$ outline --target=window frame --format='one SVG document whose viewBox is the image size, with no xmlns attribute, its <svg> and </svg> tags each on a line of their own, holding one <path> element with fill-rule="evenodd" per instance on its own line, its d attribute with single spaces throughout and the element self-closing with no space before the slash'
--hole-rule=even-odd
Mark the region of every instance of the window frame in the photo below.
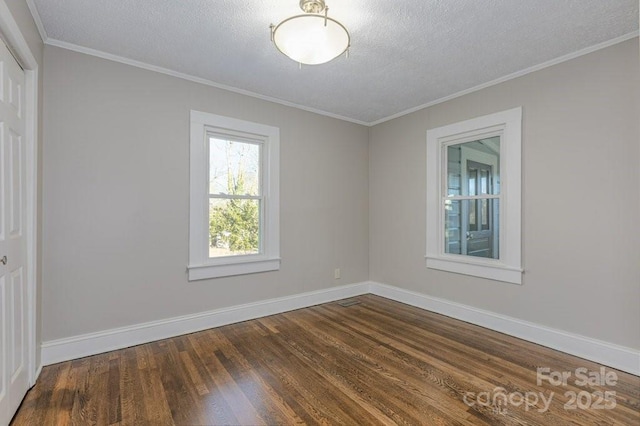
<svg viewBox="0 0 640 426">
<path fill-rule="evenodd" d="M 279 240 L 279 128 L 204 112 L 191 110 L 190 115 L 190 206 L 188 281 L 280 270 Z M 259 253 L 209 258 L 209 203 L 210 197 L 209 178 L 210 174 L 209 155 L 209 136 L 225 134 L 234 138 L 261 145 L 260 167 L 261 181 L 260 247 Z"/>
<path fill-rule="evenodd" d="M 512 109 L 427 130 L 427 215 L 426 264 L 427 268 L 440 270 L 522 285 L 521 247 L 521 149 L 522 127 L 522 107 Z M 444 203 L 447 198 L 446 183 L 447 165 L 445 161 L 448 146 L 480 139 L 501 134 L 500 145 L 500 173 L 499 216 L 499 259 L 483 258 L 459 254 L 445 253 L 445 224 Z"/>
</svg>

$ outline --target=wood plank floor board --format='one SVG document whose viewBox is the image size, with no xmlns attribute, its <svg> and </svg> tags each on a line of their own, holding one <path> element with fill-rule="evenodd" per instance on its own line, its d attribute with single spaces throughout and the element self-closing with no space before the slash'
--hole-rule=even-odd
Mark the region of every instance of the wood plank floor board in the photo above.
<svg viewBox="0 0 640 426">
<path fill-rule="evenodd" d="M 236 417 L 232 404 L 229 403 L 228 398 L 232 397 L 233 392 L 216 392 L 215 389 L 225 389 L 225 380 L 230 383 L 232 379 L 221 373 L 217 373 L 223 368 L 211 363 L 206 359 L 209 352 L 203 348 L 207 347 L 206 342 L 203 347 L 200 344 L 203 334 L 193 334 L 189 336 L 190 343 L 193 349 L 194 363 L 207 390 L 205 399 L 210 407 L 207 418 L 213 419 L 214 423 L 221 424 L 238 424 L 242 423 Z M 213 368 L 209 366 L 213 365 Z"/>
<path fill-rule="evenodd" d="M 458 418 L 450 416 L 447 412 L 445 405 L 451 404 L 440 404 L 440 398 L 435 398 L 428 392 L 424 392 L 425 384 L 424 380 L 416 379 L 415 371 L 411 371 L 410 365 L 403 361 L 399 361 L 385 353 L 385 348 L 380 345 L 357 334 L 352 334 L 344 331 L 340 332 L 341 325 L 334 324 L 331 335 L 320 332 L 317 336 L 325 340 L 330 347 L 334 347 L 345 353 L 346 356 L 357 363 L 363 372 L 374 371 L 388 382 L 391 389 L 387 387 L 386 391 L 390 390 L 393 395 L 393 387 L 402 389 L 403 399 L 413 405 L 413 410 L 423 413 L 424 419 L 432 423 L 461 424 L 468 416 L 464 414 Z M 464 409 L 463 404 L 460 400 L 460 408 Z M 349 341 L 349 345 L 339 343 Z M 431 419 L 427 416 L 431 414 Z"/>
<path fill-rule="evenodd" d="M 417 420 L 413 418 L 413 413 L 416 413 L 416 401 L 413 395 L 405 394 L 403 398 L 398 398 L 397 385 L 391 382 L 386 382 L 386 388 L 379 388 L 375 382 L 369 380 L 369 372 L 373 369 L 362 366 L 359 357 L 352 357 L 342 351 L 340 345 L 326 338 L 324 334 L 317 330 L 313 341 L 298 338 L 308 326 L 307 322 L 302 322 L 294 337 L 290 341 L 297 346 L 302 354 L 314 365 L 326 365 L 325 373 L 332 375 L 337 380 L 341 381 L 349 391 L 348 395 L 359 392 L 365 399 L 399 423 L 415 424 Z M 425 411 L 422 416 L 432 416 L 432 410 Z M 384 400 L 383 405 L 379 402 Z"/>
<path fill-rule="evenodd" d="M 430 365 L 423 362 L 418 358 L 409 356 L 406 352 L 400 351 L 392 346 L 378 343 L 369 350 L 361 353 L 366 355 L 386 379 L 392 381 L 399 381 L 405 389 L 419 395 L 432 405 L 437 407 L 441 404 L 450 408 L 450 404 L 455 403 L 452 399 L 444 402 L 440 392 L 446 392 L 450 397 L 462 393 L 461 389 L 455 389 L 455 384 L 451 376 Z M 465 404 L 460 399 L 458 408 L 465 410 Z M 357 335 L 351 335 L 350 339 L 358 339 Z M 341 326 L 345 328 L 352 328 L 346 324 Z M 354 353 L 355 357 L 362 356 L 358 353 Z M 364 334 L 360 334 L 360 338 L 364 338 Z M 340 328 L 334 325 L 334 329 Z"/>
<path fill-rule="evenodd" d="M 442 398 L 436 398 L 437 393 L 426 391 L 425 385 L 435 385 L 442 389 L 442 383 L 437 380 L 432 383 L 423 379 L 421 370 L 416 368 L 405 356 L 392 348 L 376 343 L 370 337 L 368 347 L 357 345 L 353 347 L 343 345 L 341 349 L 364 366 L 366 370 L 371 369 L 390 383 L 410 392 L 406 394 L 416 396 L 416 405 L 423 406 L 425 402 L 433 410 L 438 409 L 439 415 L 450 422 L 454 421 L 447 412 L 445 404 L 440 404 Z M 340 334 L 340 329 L 350 329 L 344 325 L 337 325 L 331 329 L 334 339 L 329 342 L 336 346 L 338 341 L 351 342 L 352 346 L 354 341 L 366 339 L 365 335 L 357 333 L 350 333 Z M 464 409 L 462 402 L 460 401 L 460 408 Z M 421 410 L 429 410 L 424 406 Z M 462 418 L 467 418 L 466 414 Z"/>
<path fill-rule="evenodd" d="M 202 400 L 195 396 L 195 390 L 188 380 L 187 375 L 180 358 L 178 347 L 176 343 L 179 339 L 170 339 L 166 345 L 162 345 L 157 361 L 159 365 L 160 377 L 161 382 L 166 394 L 166 398 L 170 405 L 171 413 L 176 424 L 197 424 L 201 421 L 199 404 Z"/>
<path fill-rule="evenodd" d="M 232 344 L 225 342 L 223 350 L 216 351 L 216 355 L 223 367 L 227 370 L 242 392 L 251 403 L 258 414 L 267 424 L 294 424 L 301 423 L 298 415 L 289 407 L 283 404 L 282 397 L 278 396 L 260 374 L 254 372 L 246 361 L 246 359 L 234 350 L 235 348 Z M 218 336 L 222 341 L 227 339 L 223 336 Z"/>
<path fill-rule="evenodd" d="M 257 367 L 263 363 L 259 359 L 266 359 L 265 368 L 271 372 L 275 382 L 281 382 L 285 388 L 281 390 L 296 401 L 313 420 L 307 423 L 328 424 L 353 424 L 359 420 L 374 424 L 376 419 L 360 406 L 355 410 L 348 410 L 350 398 L 332 384 L 326 381 L 320 373 L 294 356 L 278 341 L 274 341 L 272 345 L 248 345 L 247 350 L 256 355 L 251 358 L 253 364 Z"/>
<path fill-rule="evenodd" d="M 460 335 L 465 344 L 470 341 L 475 343 L 465 351 L 464 362 L 474 366 L 472 369 L 479 378 L 488 372 L 498 374 L 498 372 L 490 368 L 492 361 L 498 360 L 497 368 L 503 370 L 507 367 L 509 374 L 506 381 L 500 385 L 509 392 L 526 392 L 531 383 L 536 383 L 536 365 L 530 363 L 531 357 L 523 357 L 523 352 L 519 344 L 520 340 L 515 338 L 498 333 L 491 333 L 491 339 L 487 339 L 488 344 L 485 345 L 482 339 L 478 341 L 460 330 Z M 533 352 L 538 352 L 542 354 L 541 359 L 554 358 L 565 359 L 564 365 L 558 362 L 552 370 L 562 371 L 566 371 L 566 360 L 567 355 L 553 350 L 529 343 L 527 346 L 527 351 L 529 355 Z M 620 407 L 614 412 L 606 410 L 592 413 L 593 420 L 599 420 L 601 424 L 608 424 L 609 417 L 616 418 L 619 413 L 624 420 L 626 414 L 633 416 L 638 416 L 638 407 L 631 407 L 630 411 L 625 414 L 625 408 Z M 456 364 L 452 357 L 448 358 L 453 354 L 446 352 L 446 344 L 443 340 L 438 347 L 438 354 L 432 354 L 433 358 L 444 359 L 451 359 L 448 361 L 457 371 L 466 370 L 464 365 Z M 489 353 L 493 354 L 486 358 L 487 365 L 480 366 L 474 365 L 472 356 L 479 348 L 481 353 Z M 592 391 L 597 390 L 604 390 L 603 388 L 586 386 L 581 387 L 573 386 L 574 381 L 569 381 L 566 387 L 563 387 L 563 392 L 570 390 L 578 392 L 585 389 Z M 504 359 L 500 359 L 493 349 L 493 345 L 498 341 L 502 341 L 504 345 L 508 350 Z M 479 335 L 486 334 L 486 330 L 477 326 L 458 322 L 457 326 L 461 329 L 466 328 L 474 329 L 474 336 Z M 559 395 L 552 400 L 553 404 L 561 409 L 568 400 L 563 395 Z M 581 366 L 589 366 L 589 371 L 597 371 L 601 366 L 586 360 L 581 360 Z M 638 387 L 639 389 L 637 376 L 626 375 L 634 379 L 627 382 L 622 382 L 628 385 L 634 383 L 636 384 L 628 387 L 635 389 L 633 393 L 637 395 Z M 448 335 L 448 339 L 453 346 L 460 345 L 453 340 L 458 336 L 454 335 Z M 421 344 L 420 339 L 415 339 L 411 346 L 415 348 L 419 348 Z M 519 376 L 526 381 L 514 381 L 522 371 L 526 372 L 524 376 Z M 623 405 L 630 400 L 624 397 L 617 401 Z M 430 335 L 429 340 L 439 341 L 436 336 Z M 430 316 L 435 316 L 446 319 L 447 318 L 434 314 L 427 314 Z M 559 390 L 552 387 L 546 387 L 550 391 Z M 578 412 L 575 417 L 580 418 L 582 413 Z M 440 326 L 439 332 L 448 327 Z M 619 374 L 627 374 L 618 371 Z M 396 329 L 391 332 L 398 332 Z M 411 315 L 416 315 L 412 311 Z M 448 333 L 442 333 L 444 336 Z M 469 382 L 474 383 L 471 379 Z M 637 397 L 633 401 L 637 401 Z"/>
<path fill-rule="evenodd" d="M 284 316 L 274 321 L 283 321 L 281 328 L 289 331 L 280 333 L 291 351 L 295 355 L 303 362 L 306 368 L 316 369 L 324 381 L 332 384 L 342 392 L 346 397 L 357 401 L 357 404 L 346 405 L 352 411 L 358 407 L 362 407 L 378 420 L 385 419 L 391 422 L 385 424 L 396 424 L 402 418 L 396 418 L 394 422 L 395 413 L 390 403 L 382 407 L 376 403 L 376 399 L 369 393 L 367 388 L 348 379 L 353 373 L 345 375 L 337 367 L 335 360 L 330 362 L 330 351 L 323 346 L 309 349 L 301 343 L 305 337 L 313 340 L 318 332 L 316 327 L 309 337 L 304 335 L 310 331 L 305 327 L 296 327 L 284 320 Z M 316 358 L 313 353 L 320 357 Z"/>
<path fill-rule="evenodd" d="M 440 390 L 457 395 L 467 390 L 457 387 L 458 381 L 463 380 L 468 383 L 473 383 L 482 388 L 492 384 L 490 380 L 498 380 L 502 372 L 495 376 L 488 375 L 483 371 L 478 372 L 468 368 L 470 357 L 466 356 L 464 362 L 456 363 L 456 359 L 451 357 L 444 348 L 417 344 L 403 340 L 401 332 L 394 330 L 386 333 L 382 330 L 364 326 L 365 322 L 354 319 L 349 326 L 360 329 L 380 342 L 380 353 L 385 348 L 393 358 L 397 358 L 407 368 L 413 368 L 415 374 L 424 379 L 423 383 L 436 385 Z M 425 354 L 431 355 L 425 360 Z M 493 384 L 501 383 L 497 381 Z"/>
<path fill-rule="evenodd" d="M 458 387 L 459 388 L 463 387 L 464 382 L 456 383 L 456 379 L 460 379 L 459 378 L 453 379 L 450 375 L 447 380 L 453 385 L 450 387 L 454 388 Z M 406 390 L 408 390 L 412 391 L 407 394 L 409 395 L 416 394 L 415 390 L 411 389 L 409 389 L 405 386 L 402 387 Z M 450 403 L 447 405 L 448 411 L 452 411 L 453 406 Z M 447 419 L 447 424 L 451 424 L 455 420 L 451 419 Z M 418 356 L 415 358 L 418 358 L 422 356 L 422 352 L 418 352 Z M 433 423 L 435 419 L 430 419 L 429 423 Z M 414 334 L 411 330 L 407 331 L 412 335 L 414 335 Z M 467 376 L 470 378 L 474 378 L 475 377 L 471 375 Z M 401 330 L 392 330 L 397 332 L 401 332 Z M 433 372 L 434 371 L 430 368 L 433 366 L 429 366 L 431 371 Z M 389 326 L 391 324 L 385 324 L 385 326 Z M 424 411 L 425 409 L 424 408 L 420 411 Z M 392 348 L 393 349 L 394 348 L 390 346 L 390 348 Z M 403 352 L 406 353 L 408 352 Z M 467 385 L 469 384 L 468 382 Z M 462 404 L 465 407 L 464 405 Z"/>
<path fill-rule="evenodd" d="M 235 381 L 221 363 L 216 353 L 217 342 L 213 338 L 210 332 L 199 334 L 198 342 L 202 341 L 202 348 L 197 352 L 204 362 L 211 383 L 211 387 L 218 391 L 211 394 L 220 399 L 219 403 L 221 407 L 228 407 L 230 411 L 229 417 L 234 417 L 238 422 L 233 424 L 266 424 L 260 417 Z M 227 424 L 223 421 L 218 422 L 214 421 L 211 423 Z"/>
<path fill-rule="evenodd" d="M 619 379 L 615 386 L 595 384 L 578 385 L 574 376 L 562 387 L 546 382 L 536 384 L 538 366 L 554 372 L 575 372 L 578 367 L 597 373 L 601 365 L 476 326 L 373 295 L 357 296 L 359 303 L 348 307 L 330 303 L 234 324 L 45 367 L 35 387 L 29 391 L 12 425 L 268 425 L 280 424 L 355 425 L 640 425 L 640 378 L 605 366 L 606 372 L 614 372 Z M 590 404 L 598 400 L 598 392 L 615 392 L 615 409 L 594 409 Z M 518 396 L 541 395 L 551 401 L 546 412 L 543 400 L 529 407 L 518 403 Z M 571 408 L 572 394 L 579 396 L 582 407 Z M 497 394 L 515 399 L 493 399 Z"/>
</svg>

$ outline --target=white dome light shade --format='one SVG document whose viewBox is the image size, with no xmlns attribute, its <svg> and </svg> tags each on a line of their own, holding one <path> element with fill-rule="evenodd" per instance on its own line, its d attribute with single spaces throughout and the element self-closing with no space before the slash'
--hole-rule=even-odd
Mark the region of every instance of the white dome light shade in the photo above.
<svg viewBox="0 0 640 426">
<path fill-rule="evenodd" d="M 283 21 L 273 29 L 273 40 L 278 50 L 295 61 L 302 64 L 315 65 L 328 62 L 345 52 L 348 48 L 350 43 L 350 35 L 344 26 L 334 19 L 325 16 L 310 14 L 291 17 Z"/>
</svg>

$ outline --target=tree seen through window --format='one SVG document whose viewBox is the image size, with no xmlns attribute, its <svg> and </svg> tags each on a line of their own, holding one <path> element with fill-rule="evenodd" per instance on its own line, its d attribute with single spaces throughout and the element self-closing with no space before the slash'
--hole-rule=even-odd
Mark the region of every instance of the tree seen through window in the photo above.
<svg viewBox="0 0 640 426">
<path fill-rule="evenodd" d="M 209 140 L 210 171 L 209 182 L 209 226 L 210 242 L 209 257 L 255 254 L 260 252 L 261 195 L 260 168 L 261 147 L 259 143 L 239 141 L 213 134 Z"/>
</svg>

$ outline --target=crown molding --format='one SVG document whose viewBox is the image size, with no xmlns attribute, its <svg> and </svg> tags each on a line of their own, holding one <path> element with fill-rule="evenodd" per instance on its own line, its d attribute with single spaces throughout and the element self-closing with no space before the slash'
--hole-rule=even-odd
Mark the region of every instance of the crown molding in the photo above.
<svg viewBox="0 0 640 426">
<path fill-rule="evenodd" d="M 277 98 L 222 84 L 210 80 L 154 65 L 86 47 L 50 38 L 48 38 L 45 44 L 85 54 L 147 70 L 167 75 L 189 81 L 247 96 L 317 114 L 365 126 L 369 125 L 366 122 L 298 104 Z"/>
<path fill-rule="evenodd" d="M 302 105 L 296 103 L 223 84 L 199 77 L 120 56 L 56 39 L 49 38 L 47 34 L 37 9 L 33 0 L 26 0 L 28 6 L 42 39 L 45 44 L 125 64 L 139 68 L 172 76 L 178 78 L 282 105 L 360 125 L 371 127 L 463 96 L 553 66 L 632 39 L 640 35 L 638 30 L 621 36 L 556 58 L 455 93 L 405 110 L 377 120 L 369 122 L 348 117 L 322 110 Z"/>
<path fill-rule="evenodd" d="M 378 120 L 366 124 L 369 126 L 374 126 L 412 113 L 474 92 L 514 79 L 579 57 L 623 42 L 639 36 L 640 31 L 635 31 L 624 35 L 580 50 L 548 61 L 507 75 L 499 78 L 447 96 L 406 110 Z"/>
</svg>

